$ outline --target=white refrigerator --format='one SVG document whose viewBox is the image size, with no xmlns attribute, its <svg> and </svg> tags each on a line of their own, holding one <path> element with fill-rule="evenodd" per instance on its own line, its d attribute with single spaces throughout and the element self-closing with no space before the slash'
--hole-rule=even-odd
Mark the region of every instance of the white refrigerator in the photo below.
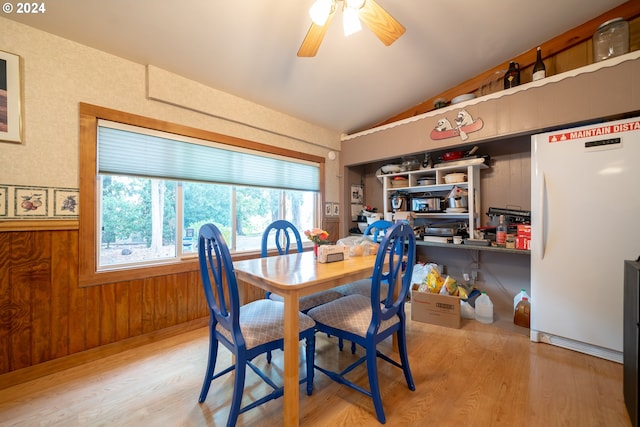
<svg viewBox="0 0 640 427">
<path fill-rule="evenodd" d="M 606 122 L 540 134 L 532 135 L 531 266 L 531 340 L 556 345 L 622 363 L 623 339 L 623 277 L 624 261 L 638 258 L 640 254 L 640 117 L 630 119 Z"/>
</svg>

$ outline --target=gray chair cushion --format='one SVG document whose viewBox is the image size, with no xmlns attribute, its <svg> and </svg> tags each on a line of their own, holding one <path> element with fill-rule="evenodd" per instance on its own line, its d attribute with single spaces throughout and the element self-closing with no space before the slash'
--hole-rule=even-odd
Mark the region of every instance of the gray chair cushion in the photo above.
<svg viewBox="0 0 640 427">
<path fill-rule="evenodd" d="M 305 312 L 310 309 L 317 306 L 333 301 L 344 296 L 343 294 L 333 289 L 323 291 L 302 297 L 299 301 L 299 311 Z M 284 300 L 282 296 L 275 294 L 271 293 L 269 299 L 282 302 Z"/>
<path fill-rule="evenodd" d="M 334 290 L 343 294 L 344 295 L 356 295 L 354 294 L 363 295 L 369 297 L 371 296 L 371 279 L 367 278 L 356 281 L 343 285 L 334 288 Z M 380 298 L 381 300 L 386 297 L 388 290 L 388 284 L 384 282 L 381 282 L 380 291 Z"/>
<path fill-rule="evenodd" d="M 344 297 L 317 307 L 310 310 L 307 314 L 317 322 L 328 326 L 346 331 L 360 336 L 365 337 L 372 318 L 371 302 L 370 297 L 366 297 L 362 295 L 349 295 Z M 379 333 L 399 322 L 397 315 L 383 322 L 380 327 Z"/>
<path fill-rule="evenodd" d="M 264 343 L 284 338 L 284 303 L 266 299 L 260 299 L 241 306 L 239 315 L 241 332 L 245 340 L 246 348 L 249 349 Z M 314 320 L 303 313 L 299 313 L 299 331 L 301 332 L 315 326 Z M 231 333 L 218 324 L 216 330 L 233 342 Z"/>
</svg>

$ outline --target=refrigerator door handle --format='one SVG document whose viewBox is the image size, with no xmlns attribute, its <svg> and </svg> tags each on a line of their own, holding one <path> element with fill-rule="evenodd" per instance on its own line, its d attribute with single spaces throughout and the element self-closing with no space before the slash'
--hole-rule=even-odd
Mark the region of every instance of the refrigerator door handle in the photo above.
<svg viewBox="0 0 640 427">
<path fill-rule="evenodd" d="M 546 194 L 547 192 L 546 177 L 544 173 L 542 173 L 542 182 L 540 187 L 540 193 L 538 199 L 540 204 L 538 212 L 540 216 L 539 221 L 538 239 L 537 246 L 540 250 L 540 260 L 544 259 L 546 246 L 546 214 L 547 210 L 546 207 L 547 199 Z"/>
</svg>

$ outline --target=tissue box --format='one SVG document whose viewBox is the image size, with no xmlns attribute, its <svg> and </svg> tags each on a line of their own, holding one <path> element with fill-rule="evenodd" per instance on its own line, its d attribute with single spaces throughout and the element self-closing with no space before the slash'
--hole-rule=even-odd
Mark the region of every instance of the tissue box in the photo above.
<svg viewBox="0 0 640 427">
<path fill-rule="evenodd" d="M 345 246 L 341 245 L 320 245 L 318 249 L 318 261 L 321 263 L 328 263 L 333 262 L 342 261 L 349 258 L 349 248 Z"/>
</svg>

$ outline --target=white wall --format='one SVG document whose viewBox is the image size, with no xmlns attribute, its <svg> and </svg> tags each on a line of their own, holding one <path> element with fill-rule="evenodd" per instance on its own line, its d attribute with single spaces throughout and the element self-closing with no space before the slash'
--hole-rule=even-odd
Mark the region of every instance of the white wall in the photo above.
<svg viewBox="0 0 640 427">
<path fill-rule="evenodd" d="M 329 151 L 340 152 L 340 135 L 336 133 L 175 75 L 147 64 L 138 64 L 32 28 L 0 17 L 0 50 L 21 56 L 22 67 L 23 144 L 0 143 L 0 184 L 77 188 L 79 171 L 78 152 L 78 103 L 82 102 L 158 119 L 325 157 Z M 339 201 L 338 159 L 326 163 L 326 181 L 327 200 Z M 155 99 L 147 97 L 147 83 L 150 93 Z"/>
</svg>

